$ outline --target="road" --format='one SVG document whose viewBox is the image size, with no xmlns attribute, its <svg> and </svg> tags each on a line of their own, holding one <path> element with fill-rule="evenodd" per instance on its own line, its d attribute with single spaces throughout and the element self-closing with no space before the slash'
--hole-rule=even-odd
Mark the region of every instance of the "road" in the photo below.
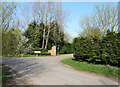
<svg viewBox="0 0 120 87">
<path fill-rule="evenodd" d="M 16 71 L 17 71 L 20 76 L 20 77 L 15 78 L 17 85 L 23 85 L 23 83 L 23 82 L 27 81 L 24 84 L 29 85 L 118 85 L 118 82 L 112 80 L 106 77 L 101 76 L 89 73 L 87 73 L 80 71 L 75 70 L 60 63 L 60 60 L 66 58 L 72 57 L 74 55 L 70 54 L 68 55 L 55 56 L 43 57 L 37 57 L 31 58 L 33 57 L 27 58 L 10 58 L 4 57 L 3 60 L 3 64 L 5 64 L 9 66 Z"/>
</svg>

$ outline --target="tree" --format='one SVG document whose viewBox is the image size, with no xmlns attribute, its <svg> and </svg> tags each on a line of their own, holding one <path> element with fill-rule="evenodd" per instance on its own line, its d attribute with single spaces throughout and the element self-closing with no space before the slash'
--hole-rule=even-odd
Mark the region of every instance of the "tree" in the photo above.
<svg viewBox="0 0 120 87">
<path fill-rule="evenodd" d="M 49 35 L 53 28 L 51 28 L 51 24 L 52 20 L 55 20 L 53 19 L 54 13 L 54 6 L 55 8 L 54 4 L 56 3 L 52 2 L 50 2 L 48 3 L 49 7 L 48 5 L 49 9 L 49 21 L 47 34 L 46 38 L 45 49 L 47 49 L 49 37 Z"/>
<path fill-rule="evenodd" d="M 9 55 L 7 56 L 12 55 L 16 55 L 17 51 L 18 43 L 19 45 L 19 40 L 16 34 L 15 35 L 16 31 L 15 29 L 10 29 L 10 30 L 2 35 L 2 44 L 3 42 L 2 47 L 2 54 L 5 55 Z"/>
<path fill-rule="evenodd" d="M 104 36 L 102 41 L 101 44 L 102 53 L 101 58 L 103 58 L 102 61 L 106 60 L 106 63 L 108 63 L 112 65 L 120 65 L 118 63 L 120 62 L 118 62 L 120 58 L 119 55 L 120 57 L 120 33 L 113 32 L 109 30 L 108 29 L 105 38 Z M 104 54 L 105 56 L 106 57 L 103 56 Z"/>
<path fill-rule="evenodd" d="M 117 29 L 118 25 L 118 7 L 116 6 L 110 6 L 109 4 L 105 5 L 106 4 L 99 5 L 99 4 L 95 6 L 95 13 L 92 14 L 94 15 L 89 16 L 85 16 L 83 20 L 82 19 L 80 23 L 82 28 L 84 32 L 83 32 L 86 36 L 88 35 L 89 37 L 89 34 L 92 34 L 91 30 L 92 32 L 93 28 L 100 29 L 98 32 L 98 33 L 101 32 L 101 34 L 105 35 L 106 32 L 109 28 L 111 32 L 112 31 L 115 31 L 113 30 L 118 31 L 118 27 Z"/>
<path fill-rule="evenodd" d="M 23 31 L 25 31 L 27 29 L 28 26 L 32 22 L 34 21 L 34 14 L 32 14 L 32 9 L 31 8 L 32 8 L 32 3 L 31 2 L 24 2 L 24 5 L 21 5 L 21 10 L 20 10 L 21 18 L 20 18 L 21 20 L 20 20 L 20 25 Z M 22 19 L 21 18 L 22 18 Z M 24 30 L 23 29 L 24 29 Z"/>
<path fill-rule="evenodd" d="M 40 28 L 44 26 L 44 24 L 40 23 L 42 24 L 38 25 L 37 24 L 37 22 L 33 21 L 35 22 L 33 22 L 29 24 L 27 29 L 24 33 L 23 35 L 27 38 L 29 39 L 27 43 L 25 44 L 29 44 L 27 45 L 32 44 L 34 45 L 32 45 L 35 49 L 37 47 L 41 47 L 42 45 L 42 37 L 43 31 L 41 30 L 38 31 L 37 29 L 38 26 Z M 36 28 L 36 24 L 37 26 Z"/>
<path fill-rule="evenodd" d="M 2 54 L 2 24 L 1 26 L 2 22 L 2 16 L 1 18 L 2 14 L 1 16 L 2 10 L 0 10 L 0 57 Z M 2 3 L 0 1 L 0 9 L 2 9 Z"/>
<path fill-rule="evenodd" d="M 119 10 L 120 6 L 120 2 L 118 2 L 118 32 L 120 32 L 120 8 Z"/>
<path fill-rule="evenodd" d="M 16 28 L 15 30 L 15 26 L 19 26 L 17 25 L 20 23 L 14 24 L 15 19 L 16 15 L 15 17 L 15 12 L 17 5 L 17 4 L 13 2 L 8 2 L 10 3 L 6 2 L 2 2 L 1 6 L 2 8 L 2 18 L 1 22 L 2 26 L 1 29 L 2 27 L 2 47 L 3 53 L 2 51 L 3 55 L 15 55 L 16 53 L 17 47 L 19 42 L 20 36 L 20 30 Z"/>
<path fill-rule="evenodd" d="M 90 39 L 95 38 L 93 37 L 98 37 L 96 38 L 101 39 L 103 35 L 103 32 L 98 28 L 94 27 L 90 27 L 88 28 L 81 33 L 80 36 L 87 37 Z"/>
<path fill-rule="evenodd" d="M 13 18 L 15 15 L 15 10 L 17 6 L 18 5 L 13 2 L 12 3 L 2 2 L 1 6 L 2 4 L 2 33 L 3 33 L 7 32 L 10 27 L 10 24 L 13 19 Z"/>
<path fill-rule="evenodd" d="M 110 4 L 105 5 L 103 4 L 101 5 L 96 5 L 95 8 L 96 8 L 96 12 L 97 14 L 96 15 L 98 19 L 97 20 L 97 21 L 99 25 L 98 25 L 103 32 L 104 32 L 105 34 L 108 29 L 111 29 L 109 30 L 113 32 L 114 30 L 117 31 L 118 30 L 117 26 L 118 28 L 118 7 L 116 6 L 110 6 Z"/>
<path fill-rule="evenodd" d="M 45 26 L 42 28 L 41 28 L 43 31 L 43 36 L 41 37 L 43 37 L 42 41 L 43 39 L 42 44 L 42 48 L 43 48 L 47 49 L 48 45 L 48 42 L 50 38 L 49 39 L 51 31 L 55 30 L 57 26 L 54 26 L 54 28 L 51 28 L 52 24 L 51 23 L 56 21 L 59 25 L 60 26 L 61 24 L 61 27 L 58 29 L 62 29 L 64 28 L 60 28 L 62 27 L 63 19 L 63 17 L 62 12 L 63 14 L 61 2 L 57 2 L 57 3 L 53 1 L 49 1 L 51 2 L 35 2 L 33 6 L 33 13 L 35 16 L 35 18 L 34 18 L 37 22 L 38 23 L 43 23 Z"/>
<path fill-rule="evenodd" d="M 43 30 L 43 37 L 42 35 L 43 39 L 42 44 L 42 48 L 46 47 L 44 46 L 45 44 L 46 34 L 45 36 L 46 32 L 46 27 L 44 27 L 47 26 L 48 18 L 49 7 L 47 6 L 49 6 L 48 3 L 49 2 L 35 2 L 33 6 L 33 8 L 34 20 L 36 20 L 38 24 L 39 23 L 43 23 L 45 26 L 44 25 L 41 29 Z M 36 27 L 37 27 L 37 26 L 36 25 Z"/>
<path fill-rule="evenodd" d="M 64 43 L 64 33 L 61 29 L 58 23 L 57 22 L 56 20 L 54 23 L 53 21 L 53 34 L 52 32 L 53 36 L 52 39 L 54 43 L 54 45 L 56 46 L 57 52 L 60 48 L 60 44 Z"/>
</svg>

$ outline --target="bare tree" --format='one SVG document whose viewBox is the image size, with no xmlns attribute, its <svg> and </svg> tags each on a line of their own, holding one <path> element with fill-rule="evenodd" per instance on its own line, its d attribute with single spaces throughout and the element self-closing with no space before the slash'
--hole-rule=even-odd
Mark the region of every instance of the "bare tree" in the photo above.
<svg viewBox="0 0 120 87">
<path fill-rule="evenodd" d="M 110 4 L 104 5 L 106 4 L 101 4 L 103 5 L 97 5 L 95 6 L 96 10 L 97 15 L 96 13 L 96 15 L 98 19 L 97 18 L 97 23 L 98 23 L 101 30 L 103 30 L 104 33 L 106 33 L 106 30 L 109 29 L 112 31 L 117 30 L 116 28 L 118 27 L 118 7 L 116 6 L 110 6 Z"/>
<path fill-rule="evenodd" d="M 120 8 L 119 10 L 120 6 L 120 2 L 118 2 L 118 32 L 120 32 Z"/>
<path fill-rule="evenodd" d="M 54 16 L 53 18 L 54 14 L 54 4 L 56 3 L 52 2 L 50 2 L 48 3 L 49 7 L 48 5 L 49 9 L 49 17 L 48 30 L 47 34 L 46 39 L 45 49 L 47 49 L 49 37 L 49 35 L 52 30 L 50 29 L 51 27 L 51 23 L 53 19 L 54 21 Z"/>
<path fill-rule="evenodd" d="M 63 28 L 62 29 L 62 25 L 65 23 L 63 22 L 64 16 L 63 18 L 62 3 L 60 2 L 54 2 L 54 0 L 52 2 L 52 0 L 48 2 L 35 2 L 33 6 L 33 10 L 34 18 L 37 22 L 38 23 L 44 23 L 45 26 L 41 29 L 39 27 L 38 30 L 43 30 L 43 35 L 42 48 L 43 48 L 47 49 L 49 38 L 50 33 L 53 31 L 55 35 L 56 30 L 56 26 L 57 28 L 56 24 L 54 24 L 54 28 L 52 30 L 51 28 L 51 23 L 55 22 L 53 23 L 59 23 L 57 24 L 61 25 L 59 32 L 61 32 Z M 59 37 L 57 37 L 58 39 L 56 40 L 59 40 Z"/>
<path fill-rule="evenodd" d="M 13 14 L 15 17 L 15 10 L 17 6 L 17 4 L 13 2 L 12 3 L 2 2 L 1 6 L 2 4 L 1 8 L 2 6 L 2 33 L 4 33 L 10 28 L 10 24 L 12 20 L 13 22 Z"/>
<path fill-rule="evenodd" d="M 48 2 L 35 2 L 33 6 L 33 10 L 34 20 L 38 21 L 36 22 L 39 23 L 44 23 L 45 25 L 46 26 L 48 21 L 49 7 Z M 46 32 L 46 27 L 44 27 L 42 28 L 43 30 L 43 35 L 42 48 L 46 47 L 45 46 Z M 38 30 L 40 30 L 39 28 Z"/>
<path fill-rule="evenodd" d="M 96 30 L 96 34 L 97 33 L 101 32 L 101 34 L 105 35 L 106 31 L 109 29 L 112 31 L 116 31 L 118 30 L 117 26 L 118 28 L 118 7 L 116 6 L 112 6 L 108 4 L 107 5 L 103 4 L 101 5 L 97 4 L 99 5 L 95 5 L 95 13 L 94 13 L 90 16 L 88 16 L 88 15 L 84 17 L 85 18 L 81 20 L 80 23 L 82 28 L 84 32 L 83 31 L 82 34 L 84 33 L 85 36 L 89 34 L 90 35 L 94 35 L 92 31 L 96 29 L 92 29 L 92 28 L 96 28 L 101 30 L 97 32 Z"/>
<path fill-rule="evenodd" d="M 23 18 L 24 19 L 20 20 L 20 26 L 23 27 L 21 28 L 25 30 L 28 26 L 31 21 L 32 23 L 33 18 L 34 20 L 34 15 L 32 14 L 32 10 L 29 8 L 31 8 L 31 4 L 33 3 L 29 2 L 25 2 L 25 3 L 22 7 L 21 5 L 22 8 L 21 13 Z"/>
<path fill-rule="evenodd" d="M 41 2 L 34 2 L 33 7 L 32 11 L 33 9 L 32 13 L 34 21 L 36 21 L 38 23 L 43 23 L 44 15 L 45 11 L 43 10 L 45 9 L 43 5 L 45 5 Z M 40 29 L 37 27 L 37 26 L 36 24 L 37 31 L 38 33 Z"/>
<path fill-rule="evenodd" d="M 64 18 L 62 6 L 62 3 L 60 2 L 58 3 L 56 3 L 55 8 L 54 14 L 54 18 L 55 22 L 54 20 L 54 25 L 53 32 L 55 33 L 53 33 L 55 45 L 57 46 L 57 43 L 62 41 L 60 40 L 62 39 L 60 39 L 62 35 L 63 29 L 64 19 L 63 21 Z M 57 27 L 59 30 L 57 34 Z M 59 25 L 59 29 L 58 27 Z"/>
</svg>

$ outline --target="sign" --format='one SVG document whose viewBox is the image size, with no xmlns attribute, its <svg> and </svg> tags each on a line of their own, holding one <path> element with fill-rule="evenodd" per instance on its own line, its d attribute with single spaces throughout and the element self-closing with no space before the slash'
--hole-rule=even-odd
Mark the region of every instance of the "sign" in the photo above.
<svg viewBox="0 0 120 87">
<path fill-rule="evenodd" d="M 34 53 L 41 53 L 41 51 L 34 51 Z"/>
</svg>

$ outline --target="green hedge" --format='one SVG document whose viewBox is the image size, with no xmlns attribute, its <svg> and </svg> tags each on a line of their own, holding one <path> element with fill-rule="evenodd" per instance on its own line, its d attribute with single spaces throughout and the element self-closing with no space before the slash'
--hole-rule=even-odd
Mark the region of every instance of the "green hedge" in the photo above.
<svg viewBox="0 0 120 87">
<path fill-rule="evenodd" d="M 47 56 L 52 54 L 47 52 L 43 52 L 39 54 L 42 55 L 46 55 Z"/>
<path fill-rule="evenodd" d="M 48 50 L 43 48 L 36 48 L 31 51 L 39 51 L 44 52 L 48 52 Z"/>
<path fill-rule="evenodd" d="M 48 53 L 47 54 L 48 50 L 43 48 L 35 48 L 31 51 L 27 52 L 27 54 L 35 55 L 33 54 L 35 54 L 34 51 L 41 51 L 41 55 L 45 54 L 46 56 Z"/>
<path fill-rule="evenodd" d="M 86 61 L 92 63 L 104 64 L 108 64 L 116 66 L 119 66 L 118 62 L 120 59 L 120 33 L 110 32 L 108 29 L 106 36 L 105 36 L 101 39 L 97 38 L 99 37 L 94 37 L 91 39 L 90 39 L 86 37 L 79 37 L 74 39 L 73 43 L 74 47 L 73 45 L 74 49 L 74 56 L 76 60 Z"/>
<path fill-rule="evenodd" d="M 47 52 L 46 52 L 42 52 L 37 55 L 47 55 L 45 56 L 50 55 L 52 54 Z M 35 51 L 31 51 L 27 54 L 36 55 L 34 52 Z"/>
</svg>

